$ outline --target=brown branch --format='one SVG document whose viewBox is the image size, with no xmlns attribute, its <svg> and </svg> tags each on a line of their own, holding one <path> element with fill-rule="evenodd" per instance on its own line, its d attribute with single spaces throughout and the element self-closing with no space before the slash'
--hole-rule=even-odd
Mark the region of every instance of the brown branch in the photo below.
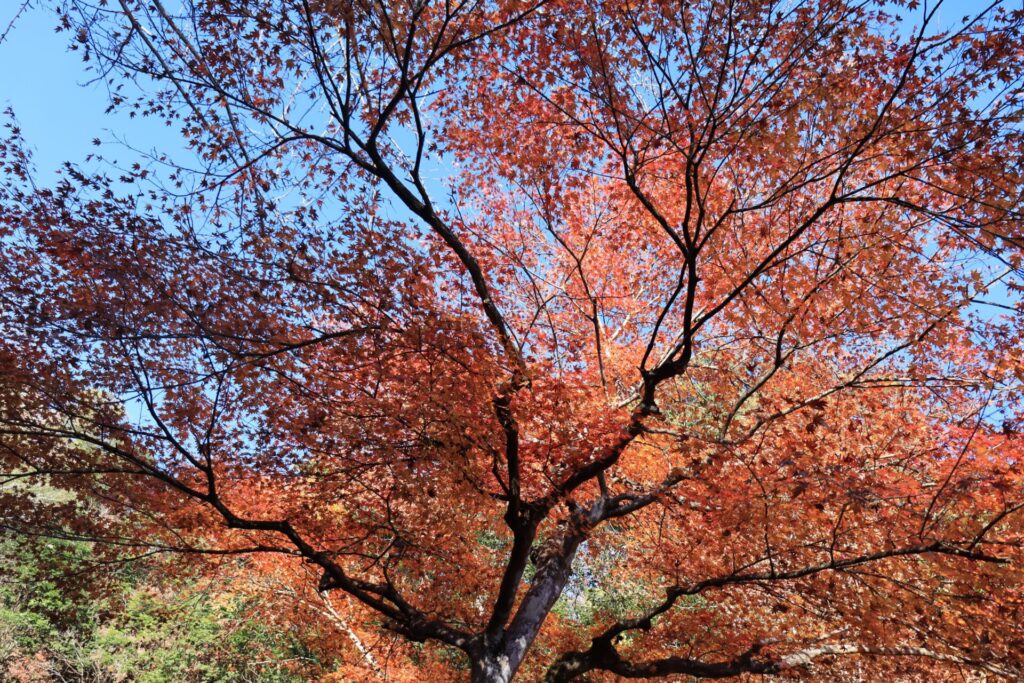
<svg viewBox="0 0 1024 683">
<path fill-rule="evenodd" d="M 790 581 L 829 571 L 839 571 L 887 559 L 932 554 L 945 555 L 975 561 L 1005 564 L 1008 560 L 975 550 L 969 545 L 936 541 L 932 543 L 866 554 L 786 571 L 748 572 L 733 573 L 682 586 L 675 586 L 668 589 L 664 600 L 641 617 L 616 622 L 592 639 L 591 648 L 584 652 L 569 652 L 560 657 L 549 669 L 545 680 L 551 683 L 567 681 L 586 672 L 597 669 L 606 670 L 628 677 L 639 677 L 640 671 L 647 671 L 646 677 L 676 673 L 687 673 L 698 677 L 719 678 L 745 673 L 773 673 L 779 669 L 756 670 L 751 667 L 759 664 L 753 658 L 753 651 L 733 660 L 710 664 L 685 658 L 672 657 L 640 665 L 629 664 L 620 660 L 612 642 L 626 631 L 651 629 L 656 618 L 673 608 L 682 597 L 697 595 L 709 589 L 736 585 Z M 764 666 L 777 666 L 772 661 Z"/>
</svg>

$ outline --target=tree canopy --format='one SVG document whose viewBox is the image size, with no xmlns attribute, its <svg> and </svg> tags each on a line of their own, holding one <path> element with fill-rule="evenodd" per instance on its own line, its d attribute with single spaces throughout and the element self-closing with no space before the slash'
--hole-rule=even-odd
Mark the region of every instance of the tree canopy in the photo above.
<svg viewBox="0 0 1024 683">
<path fill-rule="evenodd" d="M 57 183 L 39 184 L 13 114 L 0 147 L 0 509 L 10 531 L 94 542 L 95 553 L 173 554 L 259 575 L 289 573 L 285 602 L 326 600 L 351 637 L 349 678 L 490 682 L 789 676 L 811 680 L 937 680 L 968 671 L 1013 681 L 1024 675 L 1024 481 L 1020 470 L 1024 313 L 1024 11 L 998 1 L 951 20 L 941 2 L 818 0 L 347 0 L 63 0 L 52 4 L 71 42 L 109 90 L 112 108 L 164 121 L 181 136 L 183 149 L 127 150 L 100 141 L 94 158 L 65 166 Z M 366 643 L 388 643 L 385 659 Z"/>
</svg>

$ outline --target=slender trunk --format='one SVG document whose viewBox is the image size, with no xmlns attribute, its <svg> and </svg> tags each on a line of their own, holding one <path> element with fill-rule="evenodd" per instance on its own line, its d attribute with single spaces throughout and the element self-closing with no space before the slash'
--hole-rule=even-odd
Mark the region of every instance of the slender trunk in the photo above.
<svg viewBox="0 0 1024 683">
<path fill-rule="evenodd" d="M 320 596 L 325 608 L 320 612 L 325 614 L 350 638 L 357 650 L 375 674 L 380 678 L 382 673 L 381 669 L 372 653 L 361 640 L 358 635 L 336 609 L 326 593 L 321 593 Z"/>
</svg>

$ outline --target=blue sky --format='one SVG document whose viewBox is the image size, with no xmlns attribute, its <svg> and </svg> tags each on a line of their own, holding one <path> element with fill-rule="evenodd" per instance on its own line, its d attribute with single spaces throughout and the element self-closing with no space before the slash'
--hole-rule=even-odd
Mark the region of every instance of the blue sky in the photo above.
<svg viewBox="0 0 1024 683">
<path fill-rule="evenodd" d="M 39 179 L 45 183 L 64 161 L 82 161 L 86 155 L 96 150 L 91 141 L 97 137 L 106 142 L 117 137 L 145 150 L 154 147 L 181 148 L 177 132 L 153 120 L 130 119 L 123 113 L 103 114 L 108 105 L 106 88 L 100 83 L 87 84 L 90 78 L 79 52 L 68 52 L 69 34 L 55 32 L 56 19 L 53 13 L 34 6 L 21 15 L 0 46 L 0 109 L 12 106 L 28 144 L 33 151 Z M 0 33 L 7 28 L 21 3 L 13 0 L 0 0 Z"/>
<path fill-rule="evenodd" d="M 96 137 L 108 141 L 114 131 L 134 146 L 145 148 L 180 145 L 176 133 L 153 121 L 128 119 L 124 114 L 104 115 L 108 97 L 101 83 L 86 84 L 90 77 L 82 63 L 80 53 L 68 51 L 69 34 L 55 32 L 56 20 L 52 13 L 40 8 L 38 0 L 23 13 L 0 46 L 0 105 L 13 107 L 29 144 L 34 148 L 37 167 L 44 178 L 66 160 L 80 160 L 93 149 L 91 140 Z M 988 5 L 980 0 L 947 0 L 940 11 L 939 23 L 956 22 L 962 15 Z M 0 33 L 15 16 L 21 1 L 3 0 L 0 4 Z M 1024 5 L 1024 0 L 1008 0 L 1005 4 L 1010 7 Z"/>
<path fill-rule="evenodd" d="M 116 137 L 142 149 L 161 148 L 164 152 L 182 149 L 178 133 L 153 120 L 129 119 L 125 113 L 104 114 L 107 104 L 106 90 L 101 83 L 88 83 L 90 76 L 79 52 L 68 52 L 69 34 L 55 32 L 56 20 L 53 13 L 39 7 L 41 1 L 37 0 L 19 18 L 0 46 L 0 108 L 10 106 L 14 109 L 26 140 L 32 149 L 40 180 L 46 182 L 63 161 L 80 161 L 95 149 L 90 142 L 97 137 L 106 142 Z M 955 23 L 964 15 L 988 5 L 990 0 L 947 0 L 940 11 L 938 24 Z M 0 0 L 0 34 L 10 24 L 21 4 L 21 0 Z M 1024 0 L 1005 0 L 1007 7 L 1022 6 Z M 109 158 L 111 150 L 105 147 L 104 154 Z"/>
<path fill-rule="evenodd" d="M 50 184 L 63 161 L 79 162 L 96 149 L 91 142 L 95 137 L 107 142 L 116 138 L 124 140 L 133 147 L 147 150 L 155 148 L 172 154 L 182 150 L 182 141 L 177 131 L 151 119 L 130 119 L 125 112 L 105 113 L 108 104 L 107 93 L 103 83 L 93 82 L 79 53 L 68 51 L 69 34 L 55 32 L 56 20 L 53 14 L 36 6 L 20 15 L 15 25 L 0 44 L 0 108 L 12 106 L 22 128 L 24 137 L 32 151 L 40 184 Z M 965 15 L 988 5 L 987 0 L 950 0 L 943 7 L 937 23 L 941 25 L 955 25 Z M 6 29 L 21 5 L 21 0 L 0 0 L 0 35 Z M 1010 303 L 1002 288 L 996 288 L 987 298 L 999 302 Z M 116 151 L 105 144 L 103 151 L 105 157 L 117 156 Z M 1020 7 L 1024 0 L 1005 0 L 1007 7 Z M 123 157 L 134 158 L 134 153 L 126 152 Z"/>
</svg>

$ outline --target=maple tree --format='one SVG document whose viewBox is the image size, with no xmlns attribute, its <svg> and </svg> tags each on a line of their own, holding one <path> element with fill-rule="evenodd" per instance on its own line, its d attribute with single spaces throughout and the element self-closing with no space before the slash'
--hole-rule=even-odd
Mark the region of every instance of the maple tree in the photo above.
<svg viewBox="0 0 1024 683">
<path fill-rule="evenodd" d="M 0 150 L 5 179 L 0 187 L 0 448 L 4 526 L 23 532 L 100 541 L 100 546 L 245 561 L 253 576 L 280 576 L 297 619 L 330 613 L 348 635 L 352 679 L 375 680 L 385 666 L 366 644 L 386 633 L 395 639 L 397 678 L 482 681 L 777 676 L 930 680 L 969 670 L 1012 680 L 1023 674 L 1024 484 L 1018 467 L 1022 342 L 1024 12 L 995 3 L 945 25 L 939 3 L 821 0 L 583 1 L 118 0 L 58 2 L 61 24 L 110 90 L 113 108 L 164 120 L 186 140 L 195 163 L 177 163 L 170 151 L 140 154 L 126 168 L 107 158 L 90 171 L 70 164 L 54 187 L 39 187 L 15 123 Z M 34 494 L 40 483 L 74 493 L 54 501 Z"/>
</svg>

